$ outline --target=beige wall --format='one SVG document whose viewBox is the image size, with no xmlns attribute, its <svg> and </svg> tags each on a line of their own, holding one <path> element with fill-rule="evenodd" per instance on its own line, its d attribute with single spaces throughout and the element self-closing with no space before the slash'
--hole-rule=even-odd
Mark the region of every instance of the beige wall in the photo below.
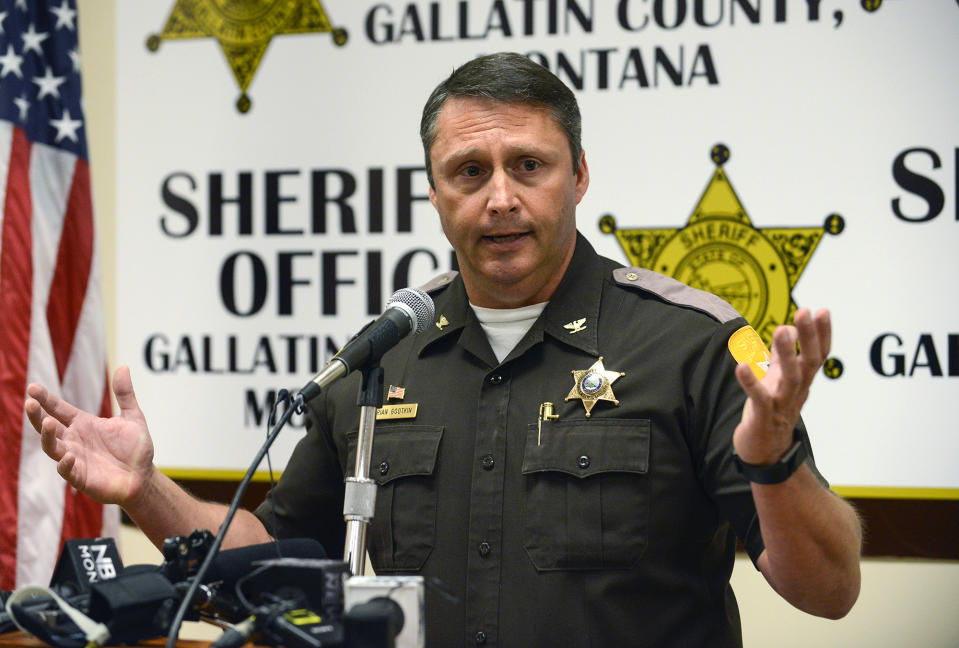
<svg viewBox="0 0 959 648">
<path fill-rule="evenodd" d="M 839 621 L 825 621 L 798 612 L 776 596 L 746 559 L 739 559 L 733 578 L 733 585 L 740 603 L 746 646 L 783 648 L 812 646 L 881 648 L 886 647 L 954 648 L 959 646 L 959 562 L 870 559 L 863 561 L 863 590 L 859 602 L 849 616 Z M 115 138 L 114 121 L 117 89 L 115 85 L 115 0 L 78 0 L 85 101 L 94 197 L 102 254 L 100 259 L 108 326 L 108 350 L 112 367 L 124 359 L 114 357 L 115 295 L 115 197 L 113 183 L 115 176 Z M 160 561 L 160 554 L 135 529 L 125 528 L 120 541 L 125 564 Z M 215 636 L 218 632 L 190 627 L 184 636 Z"/>
</svg>

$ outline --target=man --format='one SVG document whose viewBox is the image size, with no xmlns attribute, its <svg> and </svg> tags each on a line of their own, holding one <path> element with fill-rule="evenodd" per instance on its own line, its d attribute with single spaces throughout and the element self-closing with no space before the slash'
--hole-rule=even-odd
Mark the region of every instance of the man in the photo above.
<svg viewBox="0 0 959 648">
<path fill-rule="evenodd" d="M 858 598 L 861 529 L 853 509 L 829 491 L 813 465 L 799 411 L 830 346 L 829 313 L 797 311 L 794 326 L 777 329 L 766 374 L 755 359 L 737 364 L 730 351 L 756 335 L 727 303 L 661 276 L 602 259 L 575 230 L 575 209 L 590 184 L 575 97 L 554 75 L 520 55 L 498 54 L 468 62 L 437 87 L 425 107 L 421 128 L 433 201 L 461 269 L 428 285 L 436 303 L 438 323 L 427 332 L 405 340 L 382 359 L 387 381 L 405 388 L 405 403 L 417 403 L 415 418 L 378 421 L 371 473 L 380 485 L 367 545 L 377 573 L 420 573 L 455 594 L 451 599 L 428 591 L 428 639 L 431 645 L 602 646 L 741 646 L 738 612 L 729 584 L 736 534 L 773 588 L 794 605 L 813 614 L 840 618 Z M 196 501 L 153 467 L 150 434 L 134 396 L 128 370 L 121 366 L 113 380 L 121 416 L 98 420 L 31 384 L 25 409 L 64 478 L 97 499 L 119 503 L 154 542 L 198 528 L 217 529 L 226 508 Z M 315 536 L 335 555 L 343 546 L 343 478 L 353 468 L 358 420 L 356 375 L 329 388 L 309 408 L 307 429 L 277 487 L 255 513 L 241 513 L 227 534 L 227 545 L 267 542 L 273 537 Z"/>
</svg>

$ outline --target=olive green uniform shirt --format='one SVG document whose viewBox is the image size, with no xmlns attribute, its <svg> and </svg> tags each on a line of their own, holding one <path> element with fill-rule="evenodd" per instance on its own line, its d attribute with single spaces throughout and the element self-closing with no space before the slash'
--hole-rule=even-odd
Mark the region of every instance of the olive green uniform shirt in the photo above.
<svg viewBox="0 0 959 648">
<path fill-rule="evenodd" d="M 376 421 L 370 476 L 378 482 L 375 516 L 368 531 L 368 549 L 377 575 L 420 573 L 427 579 L 427 639 L 429 646 L 741 646 L 739 612 L 729 583 L 737 535 L 754 562 L 764 549 L 749 485 L 736 470 L 731 455 L 733 429 L 740 420 L 745 397 L 733 374 L 736 363 L 726 347 L 730 335 L 747 323 L 722 300 L 646 270 L 625 267 L 599 256 L 582 236 L 559 288 L 535 324 L 500 364 L 470 306 L 461 279 L 453 273 L 431 283 L 438 324 L 402 342 L 383 357 L 386 383 L 405 388 L 405 395 L 386 404 L 416 406 L 415 417 Z M 307 429 L 280 481 L 255 514 L 279 537 L 315 537 L 336 557 L 343 551 L 343 478 L 352 473 L 360 411 L 356 404 L 359 379 L 357 373 L 331 387 L 309 406 Z M 574 371 L 588 370 L 601 357 L 606 370 L 625 374 L 612 381 L 610 399 L 595 401 L 589 418 L 582 398 L 566 399 L 574 387 Z M 540 423 L 540 407 L 553 402 L 556 418 Z M 600 384 L 595 376 L 580 386 L 587 395 Z"/>
</svg>

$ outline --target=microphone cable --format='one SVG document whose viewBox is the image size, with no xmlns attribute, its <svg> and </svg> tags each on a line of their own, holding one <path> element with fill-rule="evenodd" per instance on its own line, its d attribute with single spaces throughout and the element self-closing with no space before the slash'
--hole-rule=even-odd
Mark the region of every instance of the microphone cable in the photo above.
<svg viewBox="0 0 959 648">
<path fill-rule="evenodd" d="M 269 431 L 274 424 L 276 420 L 277 411 L 281 402 L 285 405 L 286 411 L 294 407 L 291 394 L 289 390 L 281 388 L 278 392 L 267 420 L 267 439 L 269 436 Z M 279 541 L 275 504 L 272 497 L 270 499 L 270 515 L 273 532 L 274 541 L 277 551 L 277 558 L 283 557 Z M 271 491 L 276 487 L 270 455 L 268 451 L 266 458 L 268 469 L 270 488 Z"/>
</svg>

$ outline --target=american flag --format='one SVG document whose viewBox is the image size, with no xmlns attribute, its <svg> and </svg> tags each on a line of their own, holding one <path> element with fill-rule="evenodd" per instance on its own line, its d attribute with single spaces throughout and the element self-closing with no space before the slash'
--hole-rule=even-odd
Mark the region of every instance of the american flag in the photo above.
<svg viewBox="0 0 959 648">
<path fill-rule="evenodd" d="M 76 9 L 74 0 L 0 0 L 0 261 L 0 525 L 0 589 L 8 590 L 28 584 L 48 584 L 62 541 L 75 537 L 92 538 L 116 530 L 115 510 L 105 513 L 103 507 L 73 490 L 56 473 L 56 463 L 42 453 L 38 435 L 26 419 L 23 408 L 26 384 L 38 381 L 85 410 L 109 415 L 111 408 L 107 382 L 104 319 L 81 94 Z"/>
</svg>

